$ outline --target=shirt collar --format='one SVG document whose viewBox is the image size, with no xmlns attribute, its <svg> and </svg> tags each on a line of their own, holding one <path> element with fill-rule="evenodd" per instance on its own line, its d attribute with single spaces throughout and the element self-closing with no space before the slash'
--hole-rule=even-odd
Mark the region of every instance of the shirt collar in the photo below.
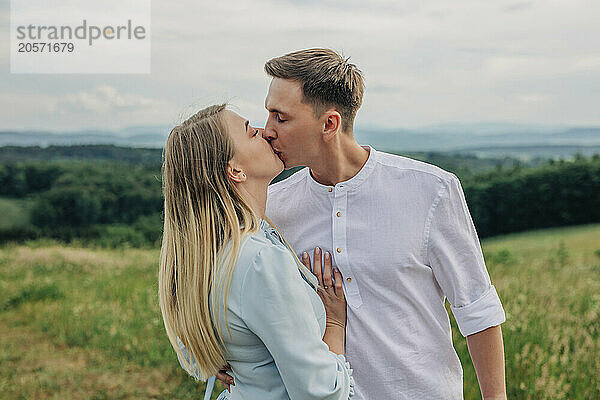
<svg viewBox="0 0 600 400">
<path fill-rule="evenodd" d="M 370 145 L 360 146 L 369 151 L 369 155 L 366 162 L 358 172 L 358 173 L 346 181 L 340 182 L 334 186 L 324 185 L 316 181 L 312 176 L 309 169 L 307 167 L 308 182 L 310 187 L 314 189 L 319 193 L 329 194 L 327 193 L 332 192 L 335 186 L 336 191 L 346 191 L 351 190 L 359 186 L 364 181 L 367 179 L 374 169 L 376 162 L 378 152 Z"/>
</svg>

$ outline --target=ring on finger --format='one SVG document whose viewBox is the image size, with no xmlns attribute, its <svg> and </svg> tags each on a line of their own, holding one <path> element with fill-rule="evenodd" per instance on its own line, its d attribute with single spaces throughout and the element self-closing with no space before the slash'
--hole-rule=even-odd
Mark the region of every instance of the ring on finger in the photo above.
<svg viewBox="0 0 600 400">
<path fill-rule="evenodd" d="M 326 285 L 324 285 L 324 289 L 328 289 L 328 286 Z"/>
</svg>

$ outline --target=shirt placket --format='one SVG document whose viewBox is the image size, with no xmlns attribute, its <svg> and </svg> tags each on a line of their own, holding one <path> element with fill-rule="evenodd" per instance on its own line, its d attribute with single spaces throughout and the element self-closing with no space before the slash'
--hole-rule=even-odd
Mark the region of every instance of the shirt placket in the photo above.
<svg viewBox="0 0 600 400">
<path fill-rule="evenodd" d="M 347 188 L 343 185 L 336 185 L 333 192 L 332 226 L 333 246 L 333 252 L 335 264 L 342 274 L 344 291 L 347 303 L 354 308 L 359 307 L 362 303 L 362 299 L 358 287 L 354 272 L 348 258 L 347 235 Z"/>
</svg>

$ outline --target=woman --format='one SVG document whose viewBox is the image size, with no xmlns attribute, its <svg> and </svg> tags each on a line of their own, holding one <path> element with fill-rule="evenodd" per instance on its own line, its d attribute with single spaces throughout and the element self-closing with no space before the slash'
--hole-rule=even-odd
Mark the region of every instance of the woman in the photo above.
<svg viewBox="0 0 600 400">
<path fill-rule="evenodd" d="M 331 278 L 331 257 L 326 254 L 322 276 L 319 253 L 314 263 L 317 279 L 300 262 L 265 216 L 267 186 L 283 169 L 283 164 L 263 137 L 261 129 L 251 127 L 247 121 L 220 104 L 202 110 L 171 131 L 164 150 L 163 189 L 165 200 L 165 216 L 159 276 L 159 300 L 167 335 L 183 367 L 194 377 L 201 379 L 214 375 L 228 362 L 236 379 L 230 394 L 226 391 L 221 394 L 222 398 L 274 400 L 287 399 L 346 399 L 354 394 L 352 372 L 344 357 L 346 309 L 339 270 L 334 271 L 335 285 Z"/>
</svg>

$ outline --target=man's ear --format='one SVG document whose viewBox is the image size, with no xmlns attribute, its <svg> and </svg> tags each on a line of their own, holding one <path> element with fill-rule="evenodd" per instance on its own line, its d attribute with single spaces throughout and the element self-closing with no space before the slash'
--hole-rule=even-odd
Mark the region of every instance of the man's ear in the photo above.
<svg viewBox="0 0 600 400">
<path fill-rule="evenodd" d="M 339 112 L 333 109 L 325 112 L 324 117 L 326 118 L 324 126 L 323 137 L 324 141 L 328 142 L 341 130 L 342 126 L 342 118 Z"/>
<path fill-rule="evenodd" d="M 245 173 L 239 168 L 235 168 L 230 162 L 228 165 L 227 170 L 227 174 L 230 179 L 235 182 L 240 183 L 246 181 L 247 177 Z"/>
</svg>

